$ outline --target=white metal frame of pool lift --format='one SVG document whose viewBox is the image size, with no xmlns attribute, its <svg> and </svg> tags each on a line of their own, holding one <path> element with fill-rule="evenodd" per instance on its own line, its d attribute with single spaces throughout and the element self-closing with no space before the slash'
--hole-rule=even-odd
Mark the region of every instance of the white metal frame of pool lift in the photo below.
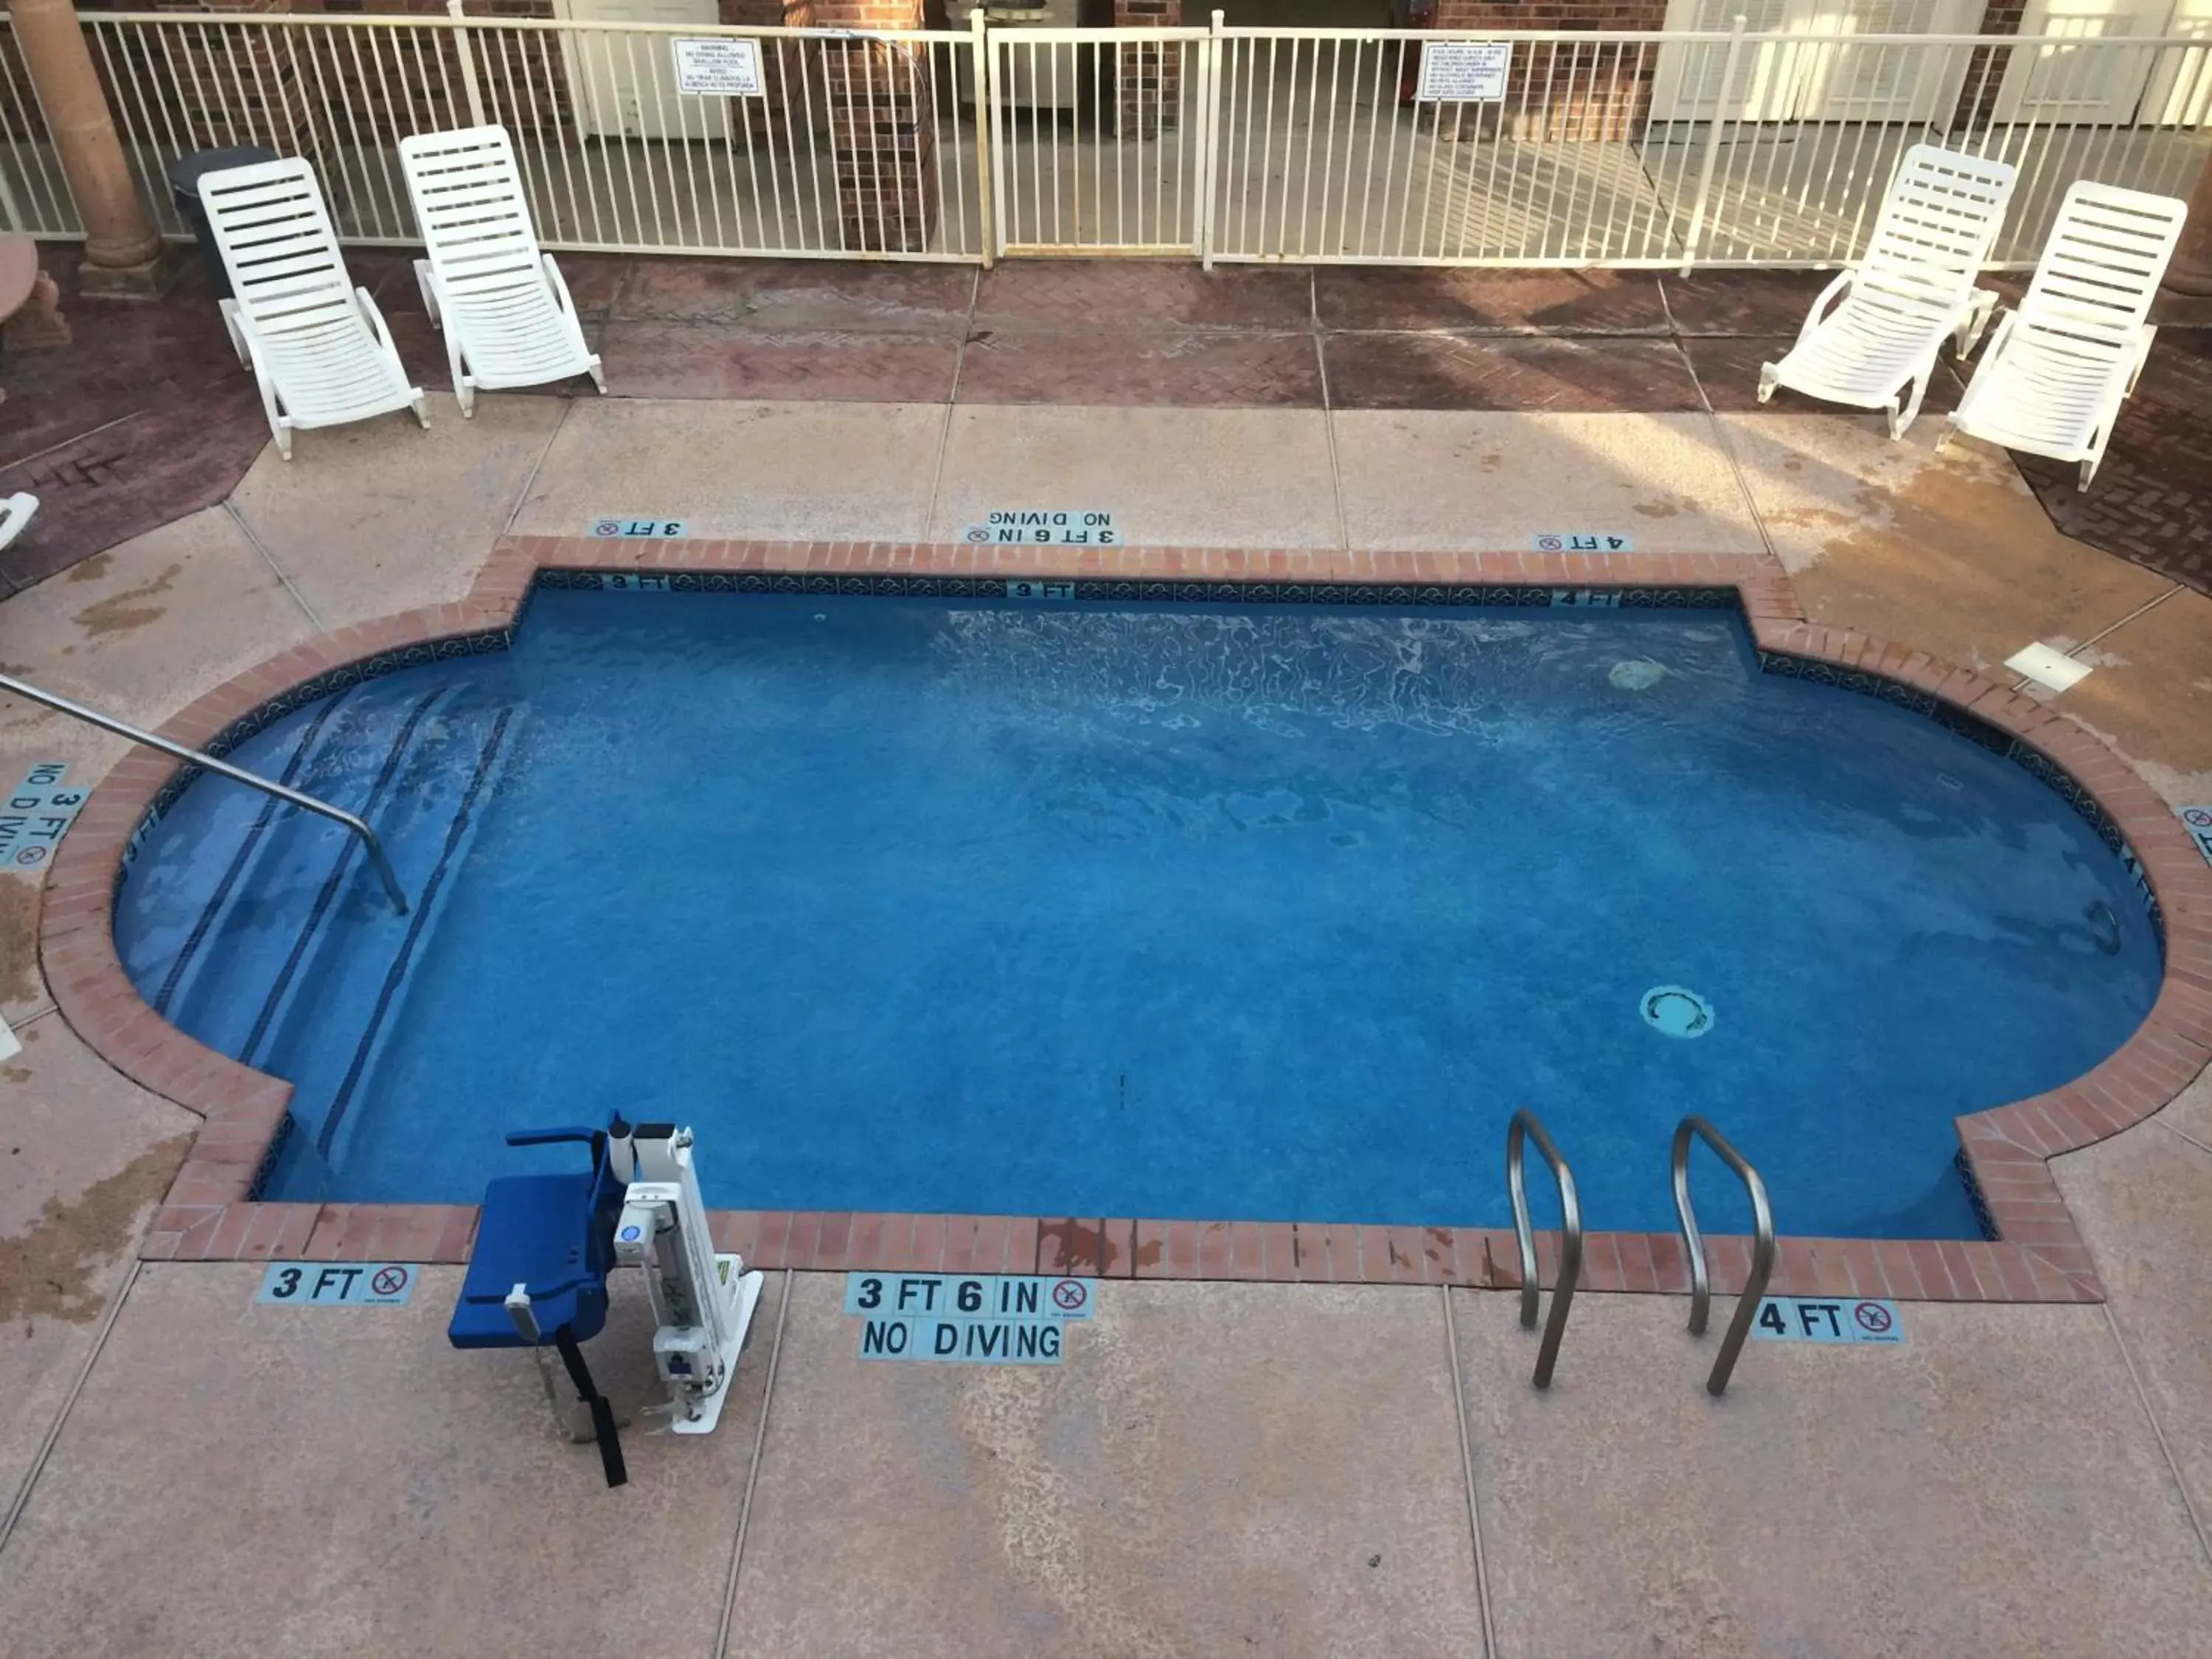
<svg viewBox="0 0 2212 1659">
<path fill-rule="evenodd" d="M 617 1261 L 638 1266 L 644 1273 L 657 1325 L 653 1344 L 656 1370 L 668 1392 L 671 1431 L 679 1434 L 708 1434 L 718 1423 L 764 1282 L 760 1271 L 745 1272 L 740 1256 L 714 1252 L 694 1164 L 692 1131 L 667 1124 L 644 1124 L 610 1138 L 609 1153 L 612 1172 L 629 1184 L 613 1239 Z"/>
</svg>

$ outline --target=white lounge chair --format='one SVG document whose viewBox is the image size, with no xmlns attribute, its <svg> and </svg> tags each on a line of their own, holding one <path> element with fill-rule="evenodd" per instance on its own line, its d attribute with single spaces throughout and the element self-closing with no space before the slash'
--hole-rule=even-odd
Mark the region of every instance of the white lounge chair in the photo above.
<svg viewBox="0 0 2212 1659">
<path fill-rule="evenodd" d="M 40 505 L 39 497 L 27 492 L 19 492 L 0 500 L 0 551 L 7 549 L 29 524 Z"/>
<path fill-rule="evenodd" d="M 1917 415 L 1942 342 L 1948 337 L 1960 357 L 1973 349 L 1996 296 L 1975 286 L 1975 278 L 1994 242 L 2014 183 L 2014 167 L 1921 144 L 1908 149 L 1881 210 L 1862 261 L 1838 275 L 1816 300 L 1795 344 L 1779 361 L 1762 365 L 1757 396 L 1763 404 L 1783 386 L 1825 400 L 1886 411 L 1892 438 L 1900 436 Z"/>
<path fill-rule="evenodd" d="M 407 137 L 399 143 L 400 161 L 429 257 L 415 264 L 430 320 L 445 332 L 454 389 L 464 416 L 472 416 L 476 390 L 528 386 L 588 373 L 602 394 L 606 389 L 600 358 L 588 349 L 558 265 L 537 243 L 521 180 L 507 133 L 496 125 Z"/>
<path fill-rule="evenodd" d="M 2122 402 L 2132 393 L 2157 331 L 2146 319 L 2187 216 L 2184 201 L 2080 180 L 2068 190 L 2026 295 L 2017 308 L 2006 313 L 1956 411 L 1949 416 L 1937 447 L 1960 432 L 2057 460 L 2080 462 L 2079 488 L 2086 490 L 2094 476 Z"/>
<path fill-rule="evenodd" d="M 408 408 L 423 427 L 429 423 L 424 393 L 407 379 L 383 319 L 367 290 L 352 285 L 313 170 L 306 161 L 294 158 L 211 172 L 201 179 L 201 198 L 235 294 L 221 306 L 233 344 L 256 376 L 278 451 L 290 459 L 294 431 L 350 422 Z"/>
</svg>

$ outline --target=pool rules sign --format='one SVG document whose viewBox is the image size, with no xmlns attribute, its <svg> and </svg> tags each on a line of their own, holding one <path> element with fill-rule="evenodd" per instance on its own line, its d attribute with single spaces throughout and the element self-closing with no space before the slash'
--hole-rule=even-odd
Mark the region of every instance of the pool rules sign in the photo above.
<svg viewBox="0 0 2212 1659">
<path fill-rule="evenodd" d="M 1096 1288 L 1089 1279 L 1036 1276 L 966 1275 L 854 1273 L 848 1274 L 843 1311 L 861 1320 L 859 1356 L 863 1359 L 969 1364 L 1058 1365 L 1063 1354 L 1065 1323 L 1092 1318 Z"/>
<path fill-rule="evenodd" d="M 758 40 L 738 37 L 678 38 L 672 40 L 677 91 L 683 95 L 755 98 L 764 95 Z"/>
</svg>

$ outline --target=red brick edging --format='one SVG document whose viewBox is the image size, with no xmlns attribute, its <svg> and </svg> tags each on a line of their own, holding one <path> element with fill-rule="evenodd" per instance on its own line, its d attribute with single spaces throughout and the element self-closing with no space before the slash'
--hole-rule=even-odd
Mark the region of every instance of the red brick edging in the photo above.
<svg viewBox="0 0 2212 1659">
<path fill-rule="evenodd" d="M 898 575 L 1290 583 L 1547 585 L 1573 590 L 1734 587 L 1761 653 L 1870 675 L 1923 693 L 2038 751 L 2081 787 L 2124 836 L 2163 915 L 2166 975 L 2154 1010 L 2132 1037 L 2096 1068 L 2061 1089 L 1956 1120 L 1964 1156 L 2001 1242 L 1785 1239 L 1771 1288 L 1776 1293 L 1985 1301 L 2092 1301 L 2102 1297 L 2092 1262 L 2045 1161 L 2125 1129 L 2167 1103 L 2212 1060 L 2212 875 L 2167 805 L 2110 748 L 2042 703 L 1921 652 L 1808 623 L 1778 563 L 1747 556 L 1379 553 L 1291 550 L 1000 548 L 853 543 L 643 542 L 524 537 L 500 540 L 465 602 L 400 614 L 317 636 L 202 696 L 161 727 L 166 736 L 198 747 L 217 742 L 274 700 L 337 671 L 411 647 L 505 631 L 513 625 L 540 570 L 796 574 L 821 579 Z M 205 1120 L 141 1250 L 149 1259 L 466 1261 L 477 1219 L 473 1206 L 258 1203 L 248 1196 L 283 1117 L 291 1087 L 200 1045 L 146 1006 L 117 960 L 110 921 L 127 849 L 178 769 L 162 756 L 141 750 L 124 758 L 94 791 L 49 870 L 40 922 L 42 963 L 61 1012 L 86 1042 L 124 1074 Z M 1518 1285 L 1513 1235 L 1499 1230 L 1091 1218 L 716 1212 L 717 1242 L 769 1268 L 1048 1272 L 1103 1276 Z M 1607 1291 L 1686 1291 L 1690 1275 L 1675 1236 L 1602 1232 L 1588 1236 L 1582 1285 Z M 1748 1270 L 1748 1239 L 1709 1239 L 1715 1289 L 1739 1291 Z M 1540 1240 L 1540 1277 L 1550 1279 L 1553 1239 Z"/>
</svg>

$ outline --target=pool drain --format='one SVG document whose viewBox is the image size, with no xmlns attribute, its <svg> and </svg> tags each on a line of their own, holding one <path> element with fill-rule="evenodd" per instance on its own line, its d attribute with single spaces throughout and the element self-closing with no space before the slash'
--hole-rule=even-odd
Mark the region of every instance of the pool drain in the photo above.
<svg viewBox="0 0 2212 1659">
<path fill-rule="evenodd" d="M 1609 682 L 1617 689 L 1635 691 L 1648 690 L 1664 678 L 1667 671 L 1655 660 L 1631 659 L 1616 662 L 1608 672 Z"/>
<path fill-rule="evenodd" d="M 1643 1020 L 1654 1030 L 1670 1037 L 1686 1039 L 1701 1036 L 1711 1030 L 1715 1018 L 1711 1004 L 1700 994 L 1680 986 L 1657 986 L 1644 994 L 1639 1005 Z"/>
</svg>

